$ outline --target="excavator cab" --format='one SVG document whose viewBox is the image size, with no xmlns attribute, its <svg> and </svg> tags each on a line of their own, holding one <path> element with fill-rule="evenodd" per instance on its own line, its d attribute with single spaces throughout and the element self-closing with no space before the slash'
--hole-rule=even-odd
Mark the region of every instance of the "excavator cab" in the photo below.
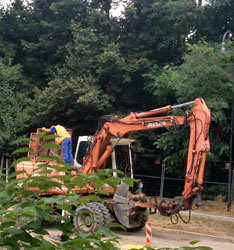
<svg viewBox="0 0 234 250">
<path fill-rule="evenodd" d="M 121 138 L 119 141 L 117 138 L 113 137 L 110 141 L 112 145 L 116 145 L 116 149 L 112 153 L 110 158 L 107 162 L 107 166 L 106 168 L 116 169 L 120 170 L 127 176 L 131 178 L 133 178 L 133 161 L 132 157 L 131 144 L 136 141 L 133 139 L 125 138 Z M 88 149 L 92 143 L 92 137 L 90 136 L 79 136 L 77 142 L 76 149 L 74 157 L 74 166 L 77 168 L 81 168 L 83 163 L 83 159 L 87 156 L 87 153 Z M 113 172 L 113 176 L 117 176 L 117 172 Z"/>
</svg>

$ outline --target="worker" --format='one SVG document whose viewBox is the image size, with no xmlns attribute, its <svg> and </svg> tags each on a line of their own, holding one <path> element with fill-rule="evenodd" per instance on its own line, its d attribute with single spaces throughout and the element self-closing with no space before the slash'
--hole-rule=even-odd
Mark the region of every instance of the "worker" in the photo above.
<svg viewBox="0 0 234 250">
<path fill-rule="evenodd" d="M 71 136 L 67 130 L 66 129 L 66 128 L 60 125 L 52 125 L 49 129 L 44 127 L 41 130 L 47 133 L 54 133 L 57 137 L 55 138 L 56 144 L 61 144 L 62 150 L 62 155 L 64 159 L 64 163 L 69 164 L 73 167 L 74 163 L 72 152 L 72 143 Z"/>
</svg>

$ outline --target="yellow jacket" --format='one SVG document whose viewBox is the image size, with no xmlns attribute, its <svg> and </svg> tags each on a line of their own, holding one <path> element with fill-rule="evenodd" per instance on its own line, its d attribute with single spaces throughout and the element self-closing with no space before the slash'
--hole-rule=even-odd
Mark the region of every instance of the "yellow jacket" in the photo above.
<svg viewBox="0 0 234 250">
<path fill-rule="evenodd" d="M 56 133 L 55 131 L 54 135 L 59 136 L 55 138 L 56 144 L 61 144 L 62 141 L 67 138 L 71 138 L 70 134 L 67 131 L 64 127 L 60 125 L 56 125 L 55 127 L 56 129 Z"/>
</svg>

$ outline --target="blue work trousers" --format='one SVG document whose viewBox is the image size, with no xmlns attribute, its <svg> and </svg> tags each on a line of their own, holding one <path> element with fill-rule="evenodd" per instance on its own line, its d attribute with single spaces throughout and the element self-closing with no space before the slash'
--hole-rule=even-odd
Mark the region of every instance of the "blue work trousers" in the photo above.
<svg viewBox="0 0 234 250">
<path fill-rule="evenodd" d="M 62 141 L 61 145 L 62 149 L 63 150 L 62 155 L 64 159 L 64 163 L 69 164 L 72 166 L 74 165 L 73 157 L 72 152 L 72 142 L 71 138 L 66 138 Z"/>
</svg>

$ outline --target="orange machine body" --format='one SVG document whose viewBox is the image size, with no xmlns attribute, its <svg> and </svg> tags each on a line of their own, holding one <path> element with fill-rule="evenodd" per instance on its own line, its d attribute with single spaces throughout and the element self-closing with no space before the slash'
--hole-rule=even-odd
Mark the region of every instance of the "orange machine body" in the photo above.
<svg viewBox="0 0 234 250">
<path fill-rule="evenodd" d="M 137 131 L 157 129 L 165 127 L 174 127 L 186 125 L 190 126 L 190 138 L 188 151 L 186 175 L 183 194 L 183 204 L 179 206 L 176 202 L 155 202 L 151 199 L 145 199 L 145 201 L 137 201 L 137 206 L 141 208 L 150 208 L 161 209 L 162 213 L 168 214 L 168 212 L 190 209 L 193 201 L 197 193 L 202 190 L 203 179 L 206 159 L 206 154 L 210 149 L 209 137 L 208 135 L 210 123 L 210 111 L 207 107 L 205 102 L 203 99 L 197 98 L 193 102 L 174 106 L 169 105 L 165 107 L 148 111 L 149 112 L 132 113 L 125 117 L 121 118 L 114 116 L 107 119 L 93 137 L 91 145 L 84 160 L 82 167 L 73 172 L 74 174 L 81 173 L 86 175 L 91 174 L 102 168 L 105 168 L 107 160 L 115 149 L 115 145 L 112 145 L 110 141 L 113 136 L 119 139 L 132 133 Z M 158 116 L 158 115 L 169 111 L 174 108 L 178 108 L 186 106 L 192 104 L 193 104 L 193 108 L 187 112 L 185 116 Z M 35 170 L 37 164 L 33 161 L 26 163 L 23 162 L 17 165 L 17 170 L 25 170 L 29 173 Z M 29 153 L 29 157 L 35 159 L 40 150 L 38 146 L 40 143 L 39 139 L 33 134 L 30 136 L 36 140 L 29 145 L 35 150 L 33 154 Z M 52 194 L 63 194 L 67 192 L 66 186 L 62 190 L 53 189 L 46 192 Z M 88 184 L 87 187 L 82 189 L 78 187 L 74 190 L 78 193 L 86 194 L 91 187 Z M 115 194 L 115 190 L 106 188 L 110 194 Z M 35 187 L 33 191 L 40 192 Z M 42 152 L 47 154 L 50 152 Z"/>
<path fill-rule="evenodd" d="M 89 174 L 94 172 L 100 168 L 105 168 L 106 161 L 114 150 L 114 146 L 110 145 L 110 138 L 113 136 L 120 138 L 137 131 L 157 129 L 165 127 L 180 126 L 187 123 L 190 128 L 190 139 L 188 151 L 186 176 L 183 194 L 185 207 L 189 208 L 198 191 L 202 191 L 202 187 L 204 172 L 206 158 L 206 154 L 210 149 L 209 137 L 208 135 L 211 116 L 210 111 L 203 99 L 197 98 L 193 103 L 193 109 L 187 112 L 186 116 L 154 116 L 163 112 L 167 112 L 173 109 L 173 106 L 169 106 L 141 113 L 133 113 L 121 119 L 117 117 L 113 117 L 110 121 L 105 122 L 103 126 L 93 138 L 93 142 L 92 147 L 87 156 L 82 167 L 79 171 L 85 174 Z"/>
</svg>

